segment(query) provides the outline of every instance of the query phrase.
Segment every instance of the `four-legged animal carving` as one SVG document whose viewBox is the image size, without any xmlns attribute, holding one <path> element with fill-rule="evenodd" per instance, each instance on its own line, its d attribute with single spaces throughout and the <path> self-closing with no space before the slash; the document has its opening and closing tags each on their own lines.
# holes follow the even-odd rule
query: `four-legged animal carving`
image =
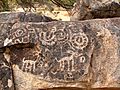
<svg viewBox="0 0 120 90">
<path fill-rule="evenodd" d="M 36 61 L 29 60 L 25 60 L 25 56 L 23 59 L 23 63 L 22 70 L 32 72 L 33 71 L 34 72 L 35 71 L 35 67 Z"/>
</svg>

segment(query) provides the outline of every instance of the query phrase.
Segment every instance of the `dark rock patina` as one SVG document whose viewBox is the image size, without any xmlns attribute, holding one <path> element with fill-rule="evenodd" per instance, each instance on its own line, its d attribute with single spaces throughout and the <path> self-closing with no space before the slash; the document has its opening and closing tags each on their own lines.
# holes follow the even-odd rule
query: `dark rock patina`
<svg viewBox="0 0 120 90">
<path fill-rule="evenodd" d="M 22 22 L 45 22 L 58 21 L 55 19 L 53 19 L 44 15 L 41 15 L 29 12 L 25 13 L 26 12 L 16 12 L 12 13 L 8 12 L 3 12 L 1 13 L 0 14 L 0 22 L 12 23 L 19 22 L 17 21 Z"/>
<path fill-rule="evenodd" d="M 1 75 L 0 82 L 2 82 L 1 86 L 5 87 L 4 85 L 8 84 L 7 80 L 9 79 L 14 83 L 10 86 L 16 88 L 16 90 L 33 90 L 57 87 L 71 87 L 88 88 L 92 88 L 115 87 L 120 87 L 120 50 L 120 18 L 113 18 L 111 19 L 106 19 L 90 20 L 77 22 L 59 22 L 61 21 L 53 22 L 41 22 L 37 23 L 31 22 L 33 23 L 27 22 L 28 23 L 23 22 L 9 23 L 0 23 L 0 37 L 1 41 L 0 46 L 1 50 L 3 50 L 0 55 L 0 70 L 3 74 L 2 70 L 7 70 L 5 73 L 6 77 L 6 81 L 4 81 Z M 3 61 L 5 66 L 9 67 L 6 69 L 3 68 Z M 13 78 L 10 77 L 15 77 Z"/>
</svg>

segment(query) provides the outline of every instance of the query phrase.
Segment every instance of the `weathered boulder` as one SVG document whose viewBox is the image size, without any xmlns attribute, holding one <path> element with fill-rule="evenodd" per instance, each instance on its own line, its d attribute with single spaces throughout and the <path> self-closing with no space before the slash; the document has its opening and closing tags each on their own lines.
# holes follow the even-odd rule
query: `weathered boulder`
<svg viewBox="0 0 120 90">
<path fill-rule="evenodd" d="M 32 23 L 17 22 L 13 24 L 11 23 L 0 23 L 0 40 L 1 38 L 0 48 L 4 51 L 0 53 L 1 57 L 0 62 L 6 62 L 5 66 L 10 66 L 11 69 L 7 71 L 10 76 L 6 76 L 7 79 L 5 83 L 9 84 L 7 81 L 9 77 L 9 79 L 15 84 L 11 84 L 11 88 L 13 85 L 16 90 L 34 90 L 50 88 L 57 87 L 66 87 L 89 88 L 101 88 L 106 87 L 110 88 L 115 87 L 120 87 L 120 18 L 102 19 L 70 22 L 42 22 L 36 23 L 32 22 Z M 2 68 L 2 64 L 1 63 L 0 70 L 1 71 L 7 70 Z M 10 77 L 12 73 L 12 79 Z"/>
<path fill-rule="evenodd" d="M 120 1 L 118 0 L 78 0 L 76 3 L 74 8 L 72 9 L 71 13 L 70 17 L 71 15 L 71 21 L 75 21 L 78 20 L 76 21 L 83 20 L 91 19 L 100 18 L 107 18 L 120 17 Z"/>
<path fill-rule="evenodd" d="M 12 23 L 19 22 L 17 21 L 22 22 L 45 22 L 56 21 L 56 20 L 46 16 L 33 13 L 29 12 L 25 13 L 26 12 L 16 12 L 12 13 L 8 12 L 4 12 L 0 13 L 0 22 Z"/>
</svg>

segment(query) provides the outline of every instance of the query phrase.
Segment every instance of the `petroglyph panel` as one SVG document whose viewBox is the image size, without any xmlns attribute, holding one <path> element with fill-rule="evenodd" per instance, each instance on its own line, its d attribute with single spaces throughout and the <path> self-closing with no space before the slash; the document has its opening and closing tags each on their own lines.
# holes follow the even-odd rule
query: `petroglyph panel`
<svg viewBox="0 0 120 90">
<path fill-rule="evenodd" d="M 22 71 L 27 72 L 37 75 L 44 80 L 50 81 L 67 82 L 81 81 L 85 81 L 88 79 L 86 78 L 89 74 L 89 69 L 91 54 L 89 57 L 89 52 L 86 52 L 86 50 L 90 50 L 94 49 L 89 47 L 94 47 L 93 42 L 94 44 L 94 40 L 92 40 L 90 35 L 88 35 L 88 32 L 90 32 L 90 28 L 85 25 L 80 27 L 78 27 L 78 25 L 74 23 L 66 25 L 63 23 L 61 23 L 53 25 L 51 24 L 50 25 L 44 24 L 29 24 L 29 27 L 33 28 L 37 34 L 38 43 L 33 45 L 35 46 L 33 48 L 13 49 L 12 50 L 12 58 L 13 64 L 17 64 Z M 17 32 L 16 30 L 15 35 Z M 22 33 L 21 30 L 20 33 Z"/>
<path fill-rule="evenodd" d="M 119 62 L 120 48 L 120 34 L 119 30 L 120 26 L 120 19 L 118 18 L 114 19 L 97 20 L 84 21 L 78 22 L 54 22 L 44 23 L 46 22 L 38 23 L 18 23 L 10 24 L 12 23 L 4 24 L 6 23 L 0 24 L 1 29 L 0 38 L 0 50 L 4 50 L 9 47 L 10 51 L 5 53 L 1 55 L 0 66 L 1 73 L 0 78 L 2 74 L 12 75 L 10 69 L 8 66 L 12 66 L 16 89 L 27 90 L 35 90 L 43 88 L 64 87 L 80 87 L 85 88 L 91 87 L 95 88 L 108 87 L 120 87 L 119 80 L 120 75 L 119 70 L 120 66 Z M 7 88 L 11 86 L 11 80 L 8 75 L 7 80 L 4 77 L 3 82 L 1 79 L 0 83 L 5 82 L 4 86 L 1 84 L 0 86 L 6 87 Z M 2 67 L 7 65 L 8 69 Z M 3 72 L 6 71 L 10 73 Z"/>
</svg>

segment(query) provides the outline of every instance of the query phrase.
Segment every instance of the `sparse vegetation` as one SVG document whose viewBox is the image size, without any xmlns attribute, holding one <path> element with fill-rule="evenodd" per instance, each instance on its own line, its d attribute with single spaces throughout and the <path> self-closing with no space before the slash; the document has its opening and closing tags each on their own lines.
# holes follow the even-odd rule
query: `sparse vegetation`
<svg viewBox="0 0 120 90">
<path fill-rule="evenodd" d="M 37 10 L 35 9 L 41 6 L 46 5 L 48 10 L 52 11 L 54 8 L 53 6 L 56 5 L 59 7 L 62 7 L 66 9 L 71 9 L 72 8 L 74 3 L 75 3 L 75 0 L 0 0 L 0 11 L 9 11 L 14 9 L 14 8 L 19 6 L 23 8 L 25 12 L 26 11 L 28 11 Z"/>
</svg>

